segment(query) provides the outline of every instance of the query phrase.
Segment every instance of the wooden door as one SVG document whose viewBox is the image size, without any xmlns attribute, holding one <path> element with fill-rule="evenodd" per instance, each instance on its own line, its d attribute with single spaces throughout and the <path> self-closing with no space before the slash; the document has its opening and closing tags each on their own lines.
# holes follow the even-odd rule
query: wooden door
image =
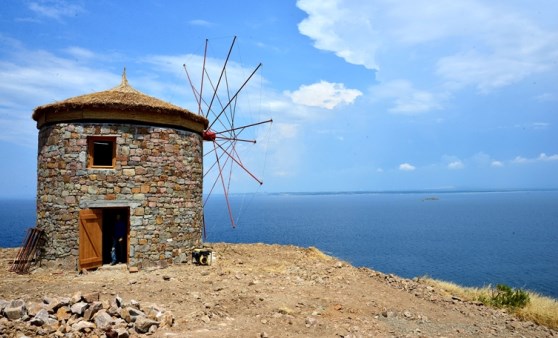
<svg viewBox="0 0 558 338">
<path fill-rule="evenodd" d="M 101 266 L 103 262 L 102 245 L 102 209 L 84 209 L 79 212 L 79 269 L 88 269 Z"/>
</svg>

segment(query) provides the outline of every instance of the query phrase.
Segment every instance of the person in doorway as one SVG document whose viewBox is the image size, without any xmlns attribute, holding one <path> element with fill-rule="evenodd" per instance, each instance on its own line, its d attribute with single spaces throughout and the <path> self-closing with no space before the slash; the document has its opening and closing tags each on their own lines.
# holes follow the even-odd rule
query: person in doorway
<svg viewBox="0 0 558 338">
<path fill-rule="evenodd" d="M 126 225 L 120 214 L 117 214 L 114 228 L 113 239 L 113 244 L 111 252 L 111 265 L 114 265 L 120 262 L 124 262 L 124 255 L 123 257 L 124 249 L 124 239 L 126 235 Z"/>
</svg>

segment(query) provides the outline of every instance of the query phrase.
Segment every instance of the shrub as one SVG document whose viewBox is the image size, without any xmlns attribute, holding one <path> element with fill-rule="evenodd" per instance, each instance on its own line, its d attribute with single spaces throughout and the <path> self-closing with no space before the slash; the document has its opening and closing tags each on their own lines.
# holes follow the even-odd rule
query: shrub
<svg viewBox="0 0 558 338">
<path fill-rule="evenodd" d="M 490 297 L 481 297 L 481 301 L 486 304 L 494 306 L 494 307 L 503 308 L 517 309 L 525 307 L 529 303 L 530 299 L 529 294 L 525 291 L 521 289 L 513 289 L 507 285 L 503 284 L 498 284 L 495 290 L 493 289 L 491 293 Z"/>
</svg>

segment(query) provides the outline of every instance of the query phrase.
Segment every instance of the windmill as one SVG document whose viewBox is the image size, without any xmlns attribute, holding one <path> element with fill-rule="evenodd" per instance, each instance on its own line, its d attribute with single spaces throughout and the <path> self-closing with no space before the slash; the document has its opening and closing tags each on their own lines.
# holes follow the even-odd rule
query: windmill
<svg viewBox="0 0 558 338">
<path fill-rule="evenodd" d="M 229 62 L 236 40 L 236 35 L 231 44 L 223 64 L 217 76 L 210 74 L 207 65 L 208 38 L 205 42 L 203 61 L 199 86 L 195 84 L 186 64 L 183 65 L 198 109 L 197 113 L 205 117 L 209 122 L 207 129 L 203 131 L 204 150 L 204 182 L 213 174 L 209 180 L 210 184 L 209 190 L 205 192 L 204 207 L 212 194 L 219 185 L 222 190 L 232 228 L 236 227 L 230 202 L 229 195 L 233 173 L 233 169 L 238 169 L 256 183 L 262 186 L 263 182 L 242 162 L 240 145 L 253 145 L 257 142 L 255 138 L 246 137 L 250 130 L 259 126 L 272 123 L 273 119 L 238 123 L 238 116 L 237 111 L 239 95 L 262 66 L 261 63 L 245 78 L 237 88 L 232 88 L 229 71 Z M 206 233 L 204 220 L 204 234 Z"/>
</svg>

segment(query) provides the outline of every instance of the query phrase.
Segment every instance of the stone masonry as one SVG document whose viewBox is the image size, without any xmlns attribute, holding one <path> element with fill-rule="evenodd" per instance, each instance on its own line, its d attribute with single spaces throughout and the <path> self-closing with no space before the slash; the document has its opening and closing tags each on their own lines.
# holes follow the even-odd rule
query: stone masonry
<svg viewBox="0 0 558 338">
<path fill-rule="evenodd" d="M 129 207 L 130 213 L 129 254 L 129 265 L 139 267 L 183 261 L 188 249 L 200 244 L 203 219 L 202 192 L 202 138 L 200 134 L 173 128 L 149 126 L 139 124 L 70 122 L 42 126 L 39 133 L 37 208 L 37 227 L 45 231 L 46 236 L 41 257 L 48 261 L 64 259 L 66 264 L 75 264 L 78 256 L 79 244 L 79 213 L 81 209 L 103 206 Z M 116 137 L 116 164 L 114 169 L 87 169 L 88 140 L 89 136 L 107 136 Z"/>
</svg>

